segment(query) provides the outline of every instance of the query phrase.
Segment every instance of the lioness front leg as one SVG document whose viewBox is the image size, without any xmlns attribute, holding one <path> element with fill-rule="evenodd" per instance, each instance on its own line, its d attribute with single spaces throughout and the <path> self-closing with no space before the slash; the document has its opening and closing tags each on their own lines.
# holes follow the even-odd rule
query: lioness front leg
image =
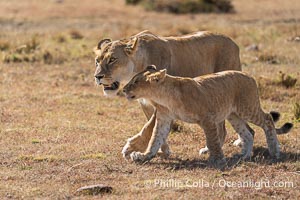
<svg viewBox="0 0 300 200">
<path fill-rule="evenodd" d="M 141 152 L 145 152 L 148 146 L 150 140 L 152 136 L 153 129 L 155 125 L 156 119 L 156 110 L 150 119 L 144 126 L 140 132 L 136 135 L 128 139 L 126 144 L 123 148 L 122 153 L 124 158 L 128 159 L 130 158 L 130 154 L 135 151 Z"/>
<path fill-rule="evenodd" d="M 167 115 L 159 114 L 158 113 L 156 120 L 155 126 L 153 130 L 152 136 L 149 143 L 147 150 L 144 153 L 140 152 L 132 152 L 130 155 L 131 159 L 136 162 L 144 162 L 152 159 L 157 153 L 160 147 L 166 148 L 166 146 L 161 146 L 166 143 L 166 140 L 171 128 L 172 121 Z"/>
</svg>

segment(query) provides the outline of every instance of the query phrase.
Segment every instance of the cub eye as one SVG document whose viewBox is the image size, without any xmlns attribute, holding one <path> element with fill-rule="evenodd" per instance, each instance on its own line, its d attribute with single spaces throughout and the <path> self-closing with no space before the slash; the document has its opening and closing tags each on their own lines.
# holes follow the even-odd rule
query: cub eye
<svg viewBox="0 0 300 200">
<path fill-rule="evenodd" d="M 116 58 L 112 57 L 110 58 L 108 63 L 112 63 L 112 62 L 116 61 Z"/>
</svg>

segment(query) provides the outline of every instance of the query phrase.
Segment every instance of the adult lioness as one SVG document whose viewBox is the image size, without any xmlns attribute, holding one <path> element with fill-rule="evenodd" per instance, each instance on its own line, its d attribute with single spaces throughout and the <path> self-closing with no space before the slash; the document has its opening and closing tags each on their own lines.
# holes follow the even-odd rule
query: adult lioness
<svg viewBox="0 0 300 200">
<path fill-rule="evenodd" d="M 280 154 L 280 149 L 276 134 L 280 134 L 289 132 L 293 125 L 287 122 L 281 129 L 276 129 L 271 115 L 264 112 L 261 107 L 256 83 L 254 79 L 244 73 L 236 71 L 226 71 L 208 75 L 200 76 L 193 79 L 167 75 L 165 69 L 159 71 L 152 65 L 136 75 L 124 87 L 123 91 L 128 99 L 131 100 L 142 98 L 149 100 L 156 109 L 156 124 L 148 147 L 146 152 L 133 152 L 129 155 L 133 161 L 147 161 L 154 157 L 160 147 L 167 139 L 171 126 L 172 120 L 178 119 L 186 122 L 199 124 L 204 130 L 206 141 L 210 154 L 211 161 L 223 161 L 223 157 L 222 146 L 225 138 L 219 139 L 220 134 L 218 127 L 226 118 L 238 133 L 242 140 L 242 158 L 246 159 L 251 156 L 253 144 L 253 135 L 245 128 L 245 122 L 248 121 L 264 129 L 266 137 L 269 151 L 272 157 L 279 158 Z M 278 118 L 279 114 L 273 112 L 274 118 Z"/>
<path fill-rule="evenodd" d="M 220 34 L 215 34 L 208 32 L 199 32 L 192 34 L 179 37 L 160 37 L 153 34 L 148 31 L 145 31 L 133 36 L 129 39 L 113 41 L 106 39 L 100 41 L 95 52 L 97 56 L 95 60 L 96 65 L 95 78 L 97 84 L 103 84 L 105 94 L 110 96 L 116 94 L 121 82 L 125 83 L 137 73 L 143 70 L 145 66 L 152 64 L 157 65 L 159 69 L 167 69 L 170 75 L 189 77 L 194 77 L 205 74 L 227 70 L 241 70 L 240 63 L 238 46 L 229 38 Z M 146 100 L 140 100 L 143 110 L 149 120 L 147 125 L 140 133 L 129 139 L 122 152 L 125 157 L 133 151 L 138 151 L 142 152 L 146 150 L 155 122 L 155 116 L 151 117 L 154 111 L 152 106 Z M 168 144 L 161 146 L 164 153 L 168 154 Z M 223 121 L 220 127 L 225 132 L 225 124 Z"/>
</svg>

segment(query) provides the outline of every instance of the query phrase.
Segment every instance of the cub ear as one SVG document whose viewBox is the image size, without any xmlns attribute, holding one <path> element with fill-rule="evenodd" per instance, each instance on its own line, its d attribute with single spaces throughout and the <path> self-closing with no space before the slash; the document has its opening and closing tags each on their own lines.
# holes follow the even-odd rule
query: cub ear
<svg viewBox="0 0 300 200">
<path fill-rule="evenodd" d="M 164 69 L 162 70 L 160 70 L 159 73 L 159 78 L 160 80 L 164 80 L 164 79 L 166 76 L 166 71 L 168 70 Z"/>
<path fill-rule="evenodd" d="M 155 65 L 149 65 L 146 67 L 146 71 L 152 70 L 156 71 L 157 69 Z"/>
<path fill-rule="evenodd" d="M 138 38 L 136 37 L 135 36 L 132 40 L 127 43 L 127 45 L 124 50 L 126 51 L 124 52 L 128 55 L 132 55 L 136 50 L 138 45 Z"/>
<path fill-rule="evenodd" d="M 161 70 L 155 73 L 147 75 L 147 79 L 145 79 L 151 83 L 159 83 L 163 81 L 165 79 L 166 75 L 166 69 L 162 69 L 164 70 Z"/>
<path fill-rule="evenodd" d="M 112 41 L 111 39 L 103 39 L 98 43 L 97 48 L 98 50 L 102 50 L 100 49 L 104 46 L 103 45 Z"/>
</svg>

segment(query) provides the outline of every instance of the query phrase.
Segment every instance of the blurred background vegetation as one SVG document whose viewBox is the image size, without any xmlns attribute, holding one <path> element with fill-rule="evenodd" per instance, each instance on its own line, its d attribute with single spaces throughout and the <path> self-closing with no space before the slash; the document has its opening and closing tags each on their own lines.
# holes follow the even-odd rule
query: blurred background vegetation
<svg viewBox="0 0 300 200">
<path fill-rule="evenodd" d="M 138 4 L 142 5 L 146 10 L 164 11 L 178 14 L 189 13 L 213 12 L 224 13 L 233 12 L 234 8 L 230 0 L 125 0 L 127 4 L 137 5 Z"/>
</svg>

